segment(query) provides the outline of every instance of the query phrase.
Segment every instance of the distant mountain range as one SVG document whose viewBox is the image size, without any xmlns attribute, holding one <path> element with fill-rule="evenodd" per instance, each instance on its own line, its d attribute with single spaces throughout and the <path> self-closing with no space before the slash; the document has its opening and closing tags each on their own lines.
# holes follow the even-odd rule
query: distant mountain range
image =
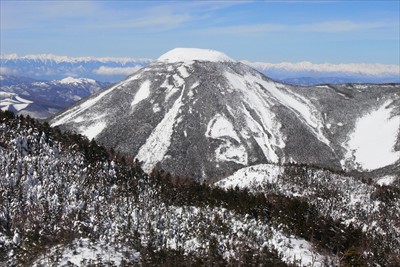
<svg viewBox="0 0 400 267">
<path fill-rule="evenodd" d="M 84 77 L 100 81 L 115 82 L 123 79 L 127 76 L 132 74 L 141 68 L 155 61 L 151 59 L 120 58 L 78 57 L 57 56 L 48 54 L 19 56 L 15 54 L 8 54 L 6 55 L 1 55 L 1 73 L 3 74 L 22 76 L 43 80 L 55 80 L 62 79 L 69 76 L 74 77 Z M 396 65 L 372 64 L 314 64 L 309 62 L 289 63 L 271 63 L 242 61 L 273 79 L 292 84 L 303 85 L 355 83 L 396 83 L 400 82 L 400 66 Z"/>
<path fill-rule="evenodd" d="M 77 101 L 92 94 L 109 85 L 109 83 L 96 81 L 91 79 L 83 78 L 75 79 L 77 78 L 68 77 L 61 80 L 45 81 L 34 80 L 30 78 L 8 75 L 0 75 L 0 109 L 12 111 L 18 114 L 29 115 L 35 118 L 44 119 L 71 105 Z"/>
<path fill-rule="evenodd" d="M 100 81 L 113 82 L 120 80 L 133 73 L 142 67 L 147 65 L 153 61 L 149 59 L 115 58 L 75 57 L 71 57 L 51 55 L 35 55 L 19 56 L 14 53 L 9 55 L 1 55 L 1 74 L 6 75 L 24 76 L 41 80 L 58 80 L 67 77 L 84 77 Z"/>
<path fill-rule="evenodd" d="M 311 86 L 315 85 L 334 84 L 366 84 L 364 83 L 373 84 L 396 83 L 400 82 L 397 77 L 393 76 L 383 77 L 376 77 L 358 76 L 360 77 L 353 76 L 349 77 L 340 76 L 336 77 L 300 77 L 280 79 L 276 81 L 293 85 L 302 85 Z"/>
</svg>

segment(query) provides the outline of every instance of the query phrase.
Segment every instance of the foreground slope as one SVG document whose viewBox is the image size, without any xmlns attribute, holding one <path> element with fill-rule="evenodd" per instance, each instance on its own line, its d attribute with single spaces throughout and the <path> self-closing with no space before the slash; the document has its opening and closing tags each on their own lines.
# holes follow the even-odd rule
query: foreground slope
<svg viewBox="0 0 400 267">
<path fill-rule="evenodd" d="M 87 266 L 95 265 L 146 266 L 258 266 L 262 264 L 269 266 L 398 266 L 399 240 L 397 227 L 400 192 L 397 187 L 375 185 L 354 177 L 339 175 L 319 169 L 297 166 L 259 166 L 236 173 L 236 182 L 241 177 L 264 174 L 269 180 L 249 188 L 253 193 L 240 189 L 241 183 L 236 188 L 224 190 L 196 183 L 155 170 L 151 175 L 145 174 L 137 163 L 109 153 L 102 147 L 78 135 L 63 134 L 58 130 L 24 117 L 15 117 L 11 112 L 0 112 L 0 265 L 19 266 Z M 369 223 L 358 227 L 359 218 Z M 345 205 L 349 197 L 351 205 Z"/>
<path fill-rule="evenodd" d="M 235 61 L 220 52 L 200 49 L 180 49 L 172 50 L 147 67 L 140 70 L 123 81 L 82 101 L 53 118 L 50 122 L 51 126 L 59 126 L 63 129 L 80 133 L 122 153 L 137 158 L 143 162 L 144 170 L 150 172 L 155 166 L 177 175 L 193 177 L 200 181 L 221 179 L 246 166 L 262 163 L 278 163 L 293 162 L 311 164 L 334 169 L 355 169 L 366 170 L 398 165 L 400 153 L 399 133 L 396 125 L 400 117 L 400 84 L 374 85 L 331 85 L 311 87 L 297 87 L 275 82 L 247 65 Z M 380 123 L 389 123 L 386 133 L 373 135 L 374 140 L 385 139 L 380 151 L 387 159 L 376 164 L 365 164 L 364 154 L 372 151 L 364 148 L 369 146 L 368 138 L 355 143 L 351 140 L 360 140 L 357 133 L 374 134 L 363 130 L 359 120 L 379 110 L 384 110 Z"/>
</svg>

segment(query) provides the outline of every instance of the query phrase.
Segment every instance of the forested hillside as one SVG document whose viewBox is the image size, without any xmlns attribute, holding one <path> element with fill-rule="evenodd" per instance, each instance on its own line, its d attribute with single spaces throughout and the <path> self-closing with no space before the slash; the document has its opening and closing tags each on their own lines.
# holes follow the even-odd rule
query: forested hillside
<svg viewBox="0 0 400 267">
<path fill-rule="evenodd" d="M 398 247 L 399 241 L 398 230 L 399 189 L 395 186 L 374 186 L 373 200 L 379 201 L 378 206 L 379 213 L 372 213 L 379 225 L 390 225 L 375 231 L 363 229 L 362 224 L 343 221 L 339 214 L 329 212 L 336 209 L 323 209 L 321 203 L 328 203 L 344 196 L 334 191 L 337 181 L 333 181 L 325 193 L 321 190 L 315 190 L 319 195 L 308 195 L 322 201 L 312 201 L 303 194 L 309 188 L 325 188 L 329 177 L 313 175 L 318 173 L 329 174 L 316 169 L 311 177 L 308 172 L 315 169 L 305 166 L 280 166 L 285 169 L 276 185 L 264 183 L 265 187 L 224 189 L 219 186 L 196 183 L 191 177 L 175 177 L 161 170 L 155 169 L 149 174 L 143 173 L 139 161 L 123 157 L 113 150 L 109 151 L 80 135 L 65 133 L 29 118 L 0 111 L 0 265 L 19 266 L 238 266 L 372 266 L 398 266 L 400 262 Z M 369 219 L 370 213 L 364 215 L 356 213 L 355 217 Z M 351 212 L 341 211 L 345 217 Z"/>
</svg>

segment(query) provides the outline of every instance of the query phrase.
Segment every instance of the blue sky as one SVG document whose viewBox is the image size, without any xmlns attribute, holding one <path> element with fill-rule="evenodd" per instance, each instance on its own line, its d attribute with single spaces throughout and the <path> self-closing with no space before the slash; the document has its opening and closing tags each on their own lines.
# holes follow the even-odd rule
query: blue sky
<svg viewBox="0 0 400 267">
<path fill-rule="evenodd" d="M 232 58 L 239 60 L 261 61 L 270 63 L 309 61 L 315 63 L 369 63 L 400 64 L 400 1 L 218 1 L 52 1 L 15 1 L 1 0 L 1 54 L 16 53 L 20 55 L 44 53 L 71 56 L 96 56 L 157 58 L 162 54 L 175 47 L 194 47 L 215 49 L 223 52 Z"/>
</svg>

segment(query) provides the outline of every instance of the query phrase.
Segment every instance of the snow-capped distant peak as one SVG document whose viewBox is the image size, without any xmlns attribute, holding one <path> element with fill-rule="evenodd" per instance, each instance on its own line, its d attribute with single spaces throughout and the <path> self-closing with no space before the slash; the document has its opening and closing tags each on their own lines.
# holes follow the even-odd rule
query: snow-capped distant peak
<svg viewBox="0 0 400 267">
<path fill-rule="evenodd" d="M 182 62 L 188 62 L 196 60 L 200 61 L 221 62 L 233 62 L 234 60 L 230 58 L 222 52 L 217 51 L 208 49 L 190 48 L 176 48 L 169 51 L 158 58 L 158 61 L 162 61 L 171 63 Z"/>
<path fill-rule="evenodd" d="M 88 83 L 96 83 L 95 80 L 91 79 L 83 78 L 78 78 L 69 77 L 65 78 L 59 81 L 60 84 L 76 84 L 85 82 Z"/>
</svg>

